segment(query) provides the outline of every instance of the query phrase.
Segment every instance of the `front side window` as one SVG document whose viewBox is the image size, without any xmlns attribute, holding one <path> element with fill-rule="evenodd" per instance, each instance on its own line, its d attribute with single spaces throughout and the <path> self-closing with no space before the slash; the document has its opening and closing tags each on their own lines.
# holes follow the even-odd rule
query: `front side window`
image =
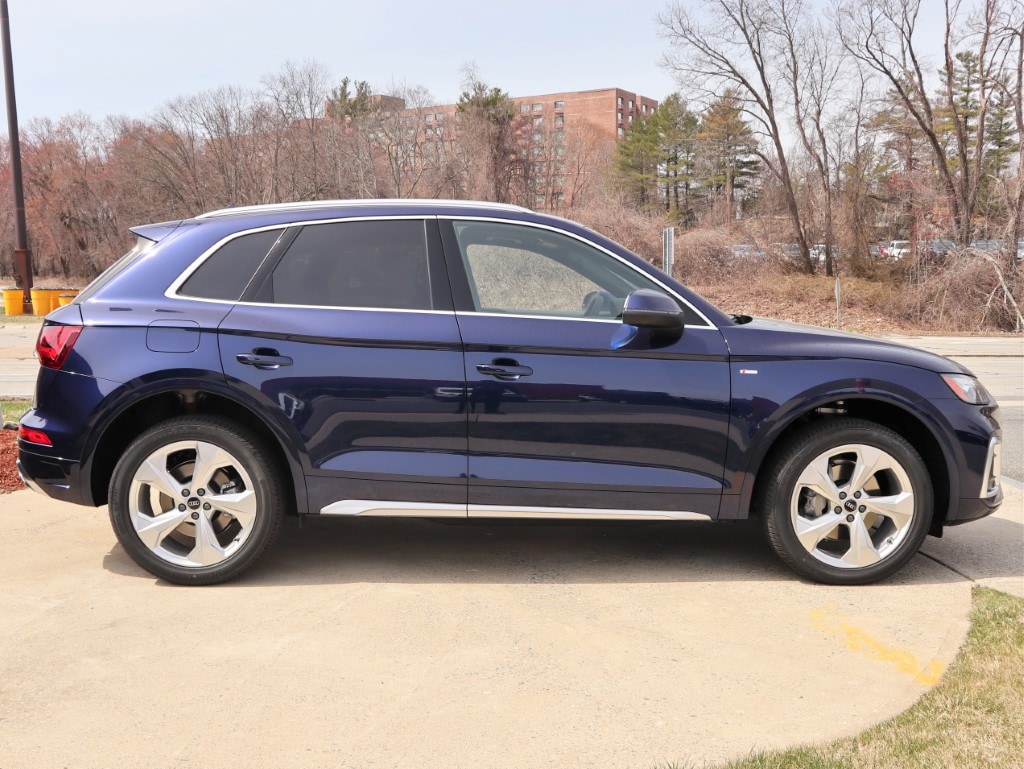
<svg viewBox="0 0 1024 769">
<path fill-rule="evenodd" d="M 262 297 L 277 304 L 406 310 L 433 310 L 424 224 L 423 220 L 376 220 L 307 225 L 303 228 L 275 268 L 269 282 L 269 295 Z"/>
<path fill-rule="evenodd" d="M 475 309 L 480 312 L 538 315 L 555 317 L 613 319 L 620 316 L 626 296 L 637 288 L 663 289 L 642 274 L 608 254 L 573 237 L 549 230 L 519 225 L 488 222 L 459 221 L 453 224 L 468 277 Z"/>
</svg>

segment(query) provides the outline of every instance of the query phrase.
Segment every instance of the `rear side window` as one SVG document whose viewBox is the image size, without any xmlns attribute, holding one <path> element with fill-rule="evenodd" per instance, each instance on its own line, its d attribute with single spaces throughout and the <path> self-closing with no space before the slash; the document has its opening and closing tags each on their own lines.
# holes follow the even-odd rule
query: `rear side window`
<svg viewBox="0 0 1024 769">
<path fill-rule="evenodd" d="M 279 228 L 245 235 L 232 239 L 205 260 L 180 288 L 178 294 L 193 297 L 229 301 L 237 301 L 261 264 L 282 233 Z"/>
<path fill-rule="evenodd" d="M 303 228 L 275 268 L 270 281 L 272 297 L 266 297 L 275 304 L 408 310 L 433 310 L 424 222 L 420 220 L 376 220 L 308 225 Z"/>
</svg>

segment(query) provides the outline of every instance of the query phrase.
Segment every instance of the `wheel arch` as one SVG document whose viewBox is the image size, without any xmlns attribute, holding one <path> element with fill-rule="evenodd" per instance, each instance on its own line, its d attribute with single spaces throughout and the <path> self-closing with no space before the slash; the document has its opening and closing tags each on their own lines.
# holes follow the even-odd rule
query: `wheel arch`
<svg viewBox="0 0 1024 769">
<path fill-rule="evenodd" d="M 293 512 L 306 512 L 307 496 L 302 457 L 293 448 L 296 444 L 287 427 L 267 418 L 260 409 L 246 402 L 235 394 L 205 382 L 191 387 L 180 383 L 149 389 L 143 392 L 133 389 L 126 392 L 119 406 L 106 420 L 101 430 L 93 431 L 91 441 L 83 455 L 85 459 L 81 473 L 88 481 L 84 488 L 91 498 L 87 502 L 97 506 L 107 503 L 108 486 L 116 463 L 130 442 L 146 429 L 173 417 L 188 414 L 207 414 L 225 417 L 253 431 L 273 449 L 274 459 L 283 471 L 294 506 Z"/>
<path fill-rule="evenodd" d="M 959 480 L 948 439 L 944 439 L 940 426 L 933 416 L 897 398 L 876 394 L 869 395 L 847 394 L 833 395 L 792 413 L 765 429 L 756 441 L 741 487 L 739 510 L 758 514 L 757 506 L 763 489 L 767 482 L 760 471 L 785 447 L 793 434 L 807 424 L 840 416 L 852 416 L 886 426 L 905 438 L 920 454 L 932 482 L 935 510 L 929 534 L 941 536 L 943 525 L 959 495 Z"/>
</svg>

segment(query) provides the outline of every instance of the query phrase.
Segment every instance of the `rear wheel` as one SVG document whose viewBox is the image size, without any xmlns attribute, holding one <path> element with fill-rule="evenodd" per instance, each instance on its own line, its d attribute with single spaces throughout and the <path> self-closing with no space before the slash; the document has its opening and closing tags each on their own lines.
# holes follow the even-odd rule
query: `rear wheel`
<svg viewBox="0 0 1024 769">
<path fill-rule="evenodd" d="M 147 430 L 126 449 L 112 475 L 109 498 L 110 517 L 117 538 L 133 560 L 152 574 L 178 584 L 210 584 L 231 579 L 250 567 L 277 536 L 285 504 L 285 492 L 278 468 L 269 460 L 270 450 L 259 438 L 233 422 L 216 417 L 189 416 L 172 419 Z"/>
<path fill-rule="evenodd" d="M 930 478 L 920 455 L 903 437 L 888 428 L 864 420 L 845 418 L 816 423 L 796 434 L 766 470 L 770 479 L 762 498 L 761 509 L 769 541 L 780 558 L 801 575 L 817 581 L 832 584 L 864 584 L 888 577 L 904 566 L 918 550 L 929 529 L 933 513 L 933 494 Z"/>
</svg>

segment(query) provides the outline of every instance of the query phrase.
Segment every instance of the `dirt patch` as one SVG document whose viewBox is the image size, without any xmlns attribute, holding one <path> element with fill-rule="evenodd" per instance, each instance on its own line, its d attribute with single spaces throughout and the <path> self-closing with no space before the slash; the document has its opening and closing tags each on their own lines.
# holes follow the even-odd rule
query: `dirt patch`
<svg viewBox="0 0 1024 769">
<path fill-rule="evenodd" d="M 17 472 L 15 463 L 17 455 L 17 434 L 13 431 L 0 431 L 0 493 L 3 493 L 25 488 Z"/>
</svg>

